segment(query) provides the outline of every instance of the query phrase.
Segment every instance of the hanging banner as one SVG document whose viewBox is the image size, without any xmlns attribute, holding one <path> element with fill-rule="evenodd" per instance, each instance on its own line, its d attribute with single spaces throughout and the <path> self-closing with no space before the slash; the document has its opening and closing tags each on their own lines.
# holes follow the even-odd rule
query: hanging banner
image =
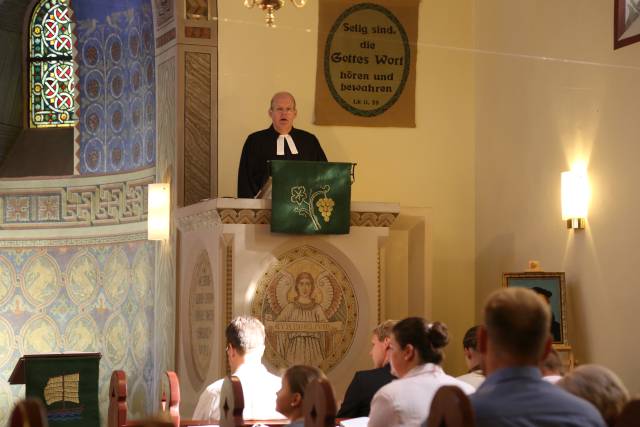
<svg viewBox="0 0 640 427">
<path fill-rule="evenodd" d="M 321 0 L 319 6 L 318 54 L 316 80 L 315 123 L 322 125 L 336 125 L 386 127 L 415 127 L 415 66 L 416 62 L 419 0 L 379 0 L 371 3 L 353 0 Z"/>
</svg>

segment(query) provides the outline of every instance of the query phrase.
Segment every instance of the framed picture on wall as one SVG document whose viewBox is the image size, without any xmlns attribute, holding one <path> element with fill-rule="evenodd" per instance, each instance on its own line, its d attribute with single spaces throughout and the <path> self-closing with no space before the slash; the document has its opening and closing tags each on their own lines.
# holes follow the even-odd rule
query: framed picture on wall
<svg viewBox="0 0 640 427">
<path fill-rule="evenodd" d="M 502 285 L 505 287 L 522 287 L 531 289 L 542 296 L 550 306 L 552 314 L 551 329 L 554 344 L 568 344 L 567 335 L 566 303 L 565 288 L 565 276 L 564 272 L 520 272 L 518 273 L 503 273 L 503 281 Z"/>
<path fill-rule="evenodd" d="M 614 0 L 614 50 L 633 43 L 640 41 L 640 0 Z"/>
</svg>

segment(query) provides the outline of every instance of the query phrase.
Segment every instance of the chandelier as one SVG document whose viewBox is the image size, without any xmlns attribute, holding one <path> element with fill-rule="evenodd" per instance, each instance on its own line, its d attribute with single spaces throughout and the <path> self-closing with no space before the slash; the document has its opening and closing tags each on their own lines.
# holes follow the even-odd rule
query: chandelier
<svg viewBox="0 0 640 427">
<path fill-rule="evenodd" d="M 244 0 L 244 5 L 248 8 L 252 8 L 256 6 L 265 11 L 266 11 L 266 16 L 265 20 L 267 25 L 270 27 L 275 27 L 275 12 L 279 9 L 284 6 L 286 0 Z M 307 0 L 290 0 L 293 5 L 299 8 L 305 6 Z"/>
</svg>

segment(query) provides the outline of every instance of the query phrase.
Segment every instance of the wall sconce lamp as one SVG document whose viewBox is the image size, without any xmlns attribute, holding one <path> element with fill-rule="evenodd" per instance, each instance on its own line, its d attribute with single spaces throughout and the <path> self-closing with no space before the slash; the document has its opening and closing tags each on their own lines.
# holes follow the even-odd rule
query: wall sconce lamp
<svg viewBox="0 0 640 427">
<path fill-rule="evenodd" d="M 587 216 L 590 193 L 587 171 L 584 165 L 579 167 L 574 167 L 571 171 L 563 172 L 561 176 L 562 217 L 567 223 L 567 228 L 572 229 L 584 229 Z"/>
<path fill-rule="evenodd" d="M 170 184 L 166 183 L 156 183 L 148 185 L 148 240 L 166 240 L 169 238 L 170 226 Z"/>
</svg>

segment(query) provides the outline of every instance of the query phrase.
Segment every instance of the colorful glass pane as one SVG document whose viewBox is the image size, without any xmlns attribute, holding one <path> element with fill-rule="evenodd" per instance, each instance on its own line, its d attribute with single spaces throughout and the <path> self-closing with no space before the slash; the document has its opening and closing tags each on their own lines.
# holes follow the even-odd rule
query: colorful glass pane
<svg viewBox="0 0 640 427">
<path fill-rule="evenodd" d="M 31 91 L 30 114 L 30 122 L 32 127 L 58 127 L 73 126 L 77 122 L 75 92 L 75 77 L 73 57 L 72 20 L 68 0 L 41 0 L 35 8 L 32 16 L 30 30 L 30 87 Z"/>
</svg>

